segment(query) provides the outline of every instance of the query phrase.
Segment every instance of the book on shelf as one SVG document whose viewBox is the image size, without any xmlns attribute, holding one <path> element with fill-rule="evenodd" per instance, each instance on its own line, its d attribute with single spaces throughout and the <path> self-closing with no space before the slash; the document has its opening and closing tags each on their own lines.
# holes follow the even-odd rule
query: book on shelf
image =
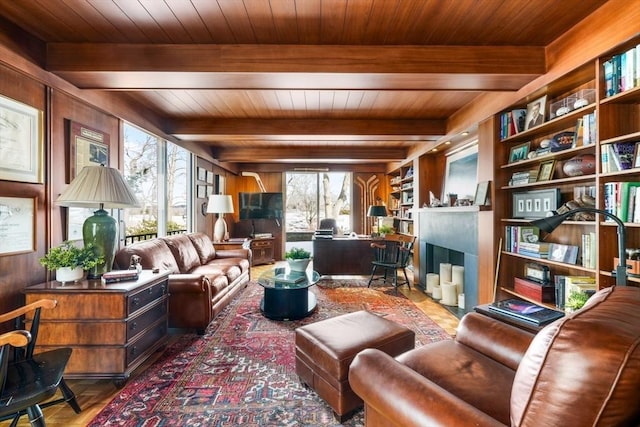
<svg viewBox="0 0 640 427">
<path fill-rule="evenodd" d="M 602 63 L 605 86 L 605 97 L 609 97 L 634 88 L 640 86 L 640 45 L 638 45 L 618 54 L 614 55 L 609 59 Z"/>
<path fill-rule="evenodd" d="M 539 249 L 538 245 L 539 237 L 539 228 L 534 226 L 519 226 L 505 226 L 506 247 L 505 248 L 508 252 L 518 253 L 519 248 L 523 245 L 529 244 L 534 245 L 528 249 L 534 251 L 534 247 Z"/>
<path fill-rule="evenodd" d="M 590 145 L 595 143 L 596 139 L 596 130 L 597 128 L 595 119 L 597 113 L 593 112 L 583 116 L 582 121 L 583 132 L 582 130 L 583 138 L 583 145 L 585 146 Z"/>
<path fill-rule="evenodd" d="M 582 266 L 588 268 L 595 268 L 596 264 L 596 255 L 597 241 L 595 236 L 595 232 L 590 232 L 590 233 L 582 235 Z"/>
<path fill-rule="evenodd" d="M 640 182 L 636 181 L 614 181 L 604 183 L 603 202 L 604 210 L 609 213 L 618 217 L 622 222 L 636 222 L 636 217 L 640 223 L 640 205 L 638 201 L 638 187 L 640 187 Z M 605 222 L 614 222 L 610 217 L 605 218 Z"/>
<path fill-rule="evenodd" d="M 563 317 L 564 313 L 522 300 L 514 298 L 496 302 L 489 304 L 488 309 L 512 317 L 540 326 L 545 325 Z"/>
</svg>

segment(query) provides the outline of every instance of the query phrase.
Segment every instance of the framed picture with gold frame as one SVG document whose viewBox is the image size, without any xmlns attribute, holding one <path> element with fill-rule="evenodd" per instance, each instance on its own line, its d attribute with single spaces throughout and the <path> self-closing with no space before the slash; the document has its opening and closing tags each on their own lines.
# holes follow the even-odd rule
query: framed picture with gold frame
<svg viewBox="0 0 640 427">
<path fill-rule="evenodd" d="M 43 112 L 33 107 L 0 95 L 0 180 L 16 181 L 20 182 L 43 183 Z"/>
<path fill-rule="evenodd" d="M 536 180 L 539 181 L 547 181 L 552 179 L 555 165 L 555 159 L 551 159 L 540 164 Z"/>
<path fill-rule="evenodd" d="M 109 166 L 109 135 L 101 131 L 73 121 L 68 120 L 69 130 L 70 162 L 69 181 L 70 183 L 85 166 L 93 166 L 100 165 Z"/>
</svg>

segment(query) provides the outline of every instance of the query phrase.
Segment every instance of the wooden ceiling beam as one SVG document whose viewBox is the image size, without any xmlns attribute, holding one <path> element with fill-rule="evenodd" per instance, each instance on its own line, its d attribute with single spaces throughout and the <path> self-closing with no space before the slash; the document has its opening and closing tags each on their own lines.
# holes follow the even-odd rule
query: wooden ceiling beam
<svg viewBox="0 0 640 427">
<path fill-rule="evenodd" d="M 143 72 L 280 73 L 372 73 L 501 74 L 542 74 L 546 72 L 545 48 L 541 47 L 502 46 L 372 46 L 334 45 L 247 45 L 151 44 L 72 43 L 48 43 L 46 69 L 55 73 L 68 72 Z"/>
<path fill-rule="evenodd" d="M 216 148 L 213 151 L 214 155 L 220 162 L 307 162 L 316 163 L 326 161 L 357 163 L 399 161 L 404 160 L 407 154 L 406 149 L 400 148 L 343 147 L 333 147 L 329 150 L 319 147 L 271 147 L 267 148 L 251 147 L 233 147 Z"/>
<path fill-rule="evenodd" d="M 301 135 L 312 136 L 316 139 L 320 136 L 336 136 L 340 137 L 357 136 L 363 140 L 370 136 L 375 136 L 379 138 L 392 139 L 398 137 L 404 139 L 432 139 L 446 134 L 446 120 L 386 120 L 308 119 L 194 119 L 177 120 L 167 125 L 165 131 L 180 138 L 191 139 L 206 136 L 210 138 L 222 138 L 232 136 L 240 137 L 246 139 L 269 136 L 274 137 L 296 137 Z"/>
</svg>

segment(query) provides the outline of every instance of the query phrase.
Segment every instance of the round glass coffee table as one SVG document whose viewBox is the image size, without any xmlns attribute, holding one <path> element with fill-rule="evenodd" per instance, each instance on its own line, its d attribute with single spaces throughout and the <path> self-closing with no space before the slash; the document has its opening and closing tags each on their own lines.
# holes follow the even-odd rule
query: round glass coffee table
<svg viewBox="0 0 640 427">
<path fill-rule="evenodd" d="M 308 289 L 319 281 L 320 276 L 316 271 L 310 270 L 303 272 L 290 271 L 288 267 L 277 267 L 260 275 L 257 282 L 264 288 L 264 296 L 261 301 L 260 306 L 262 312 L 265 317 L 275 320 L 294 320 L 303 318 L 309 315 L 315 310 L 317 303 L 316 295 Z"/>
</svg>

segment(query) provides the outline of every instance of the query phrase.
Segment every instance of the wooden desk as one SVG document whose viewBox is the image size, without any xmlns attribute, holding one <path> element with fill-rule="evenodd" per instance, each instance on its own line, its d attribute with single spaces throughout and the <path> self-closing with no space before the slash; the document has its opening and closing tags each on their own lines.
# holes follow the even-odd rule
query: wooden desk
<svg viewBox="0 0 640 427">
<path fill-rule="evenodd" d="M 313 239 L 313 269 L 321 275 L 370 275 L 371 273 L 374 254 L 370 245 L 374 241 L 369 237 L 347 238 L 339 237 L 335 237 L 331 239 Z"/>
<path fill-rule="evenodd" d="M 122 385 L 133 371 L 168 340 L 168 271 L 153 273 L 149 270 L 142 270 L 139 280 L 108 284 L 104 284 L 99 280 L 87 280 L 63 284 L 57 281 L 46 282 L 25 288 L 27 305 L 42 298 L 58 300 L 58 305 L 55 309 L 42 311 L 36 352 L 62 347 L 71 347 L 73 351 L 65 372 L 65 378 L 98 378 L 113 379 L 116 385 Z"/>
</svg>

